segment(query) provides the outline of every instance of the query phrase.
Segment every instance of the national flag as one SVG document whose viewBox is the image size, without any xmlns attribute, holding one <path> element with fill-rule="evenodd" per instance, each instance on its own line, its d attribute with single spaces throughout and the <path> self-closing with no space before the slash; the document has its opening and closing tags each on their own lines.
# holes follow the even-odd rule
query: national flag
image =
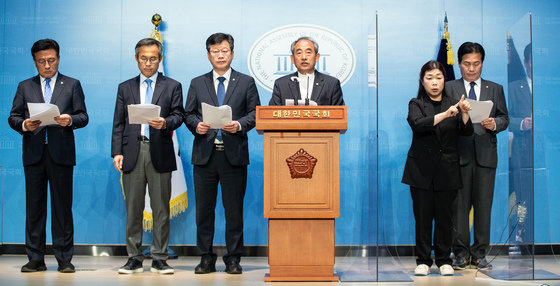
<svg viewBox="0 0 560 286">
<path fill-rule="evenodd" d="M 454 53 L 449 39 L 450 37 L 448 31 L 448 24 L 447 15 L 445 15 L 444 24 L 444 33 L 441 39 L 440 43 L 440 47 L 438 52 L 437 61 L 441 63 L 444 67 L 446 74 L 446 81 L 455 80 L 454 69 L 453 71 L 454 59 Z"/>
</svg>

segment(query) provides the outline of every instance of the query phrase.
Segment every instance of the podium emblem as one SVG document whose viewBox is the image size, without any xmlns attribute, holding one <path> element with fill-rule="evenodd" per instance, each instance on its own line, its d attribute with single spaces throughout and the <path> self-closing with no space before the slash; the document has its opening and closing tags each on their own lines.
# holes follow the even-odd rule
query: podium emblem
<svg viewBox="0 0 560 286">
<path fill-rule="evenodd" d="M 292 179 L 301 178 L 312 178 L 314 168 L 317 162 L 317 159 L 308 153 L 301 147 L 300 150 L 293 155 L 286 159 L 287 164 L 290 170 L 291 177 Z"/>
</svg>

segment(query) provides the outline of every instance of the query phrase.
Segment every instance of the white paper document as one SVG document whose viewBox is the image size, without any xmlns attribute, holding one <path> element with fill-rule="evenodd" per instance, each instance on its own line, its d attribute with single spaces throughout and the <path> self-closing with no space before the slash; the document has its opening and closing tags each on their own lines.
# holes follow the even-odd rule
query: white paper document
<svg viewBox="0 0 560 286">
<path fill-rule="evenodd" d="M 206 103 L 201 103 L 202 111 L 203 122 L 210 124 L 210 129 L 220 129 L 226 124 L 232 121 L 232 111 L 230 105 L 224 105 L 217 107 L 210 105 Z"/>
<path fill-rule="evenodd" d="M 30 120 L 34 121 L 38 120 L 42 121 L 41 122 L 40 126 L 50 125 L 55 124 L 59 124 L 53 118 L 60 115 L 58 107 L 56 105 L 48 103 L 27 103 L 30 116 Z"/>
<path fill-rule="evenodd" d="M 489 118 L 493 105 L 493 102 L 488 100 L 489 101 L 478 101 L 470 99 L 467 99 L 470 104 L 472 108 L 472 110 L 468 112 L 472 122 L 473 123 L 479 123 L 483 121 L 485 119 Z"/>
<path fill-rule="evenodd" d="M 157 105 L 151 104 L 132 104 L 127 106 L 129 119 L 129 124 L 146 124 L 150 120 L 160 117 L 160 113 L 161 107 Z"/>
<path fill-rule="evenodd" d="M 294 106 L 294 99 L 286 99 L 285 101 L 285 105 L 288 106 Z M 317 106 L 317 103 L 315 101 L 309 100 L 309 105 L 307 106 Z M 305 106 L 305 100 L 298 100 L 298 105 L 303 106 Z"/>
</svg>

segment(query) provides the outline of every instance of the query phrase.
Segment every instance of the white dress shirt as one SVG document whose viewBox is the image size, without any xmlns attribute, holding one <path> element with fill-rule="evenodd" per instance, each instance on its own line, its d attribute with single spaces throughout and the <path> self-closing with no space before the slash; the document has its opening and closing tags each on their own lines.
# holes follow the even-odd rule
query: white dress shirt
<svg viewBox="0 0 560 286">
<path fill-rule="evenodd" d="M 480 99 L 481 83 L 481 79 L 480 77 L 475 81 L 474 91 L 475 89 L 476 100 L 479 101 Z M 468 98 L 468 94 L 470 93 L 471 85 L 470 87 L 470 82 L 463 79 L 464 81 L 465 89 L 467 94 L 465 94 L 465 98 Z"/>
<path fill-rule="evenodd" d="M 308 96 L 309 100 L 311 100 L 312 90 L 313 90 L 315 74 L 314 72 L 310 74 L 303 74 L 298 71 L 298 79 L 300 91 L 300 96 L 302 100 L 305 100 Z M 309 91 L 308 89 L 309 86 Z"/>
<path fill-rule="evenodd" d="M 46 78 L 45 78 L 40 75 L 39 74 L 41 86 L 41 92 L 43 96 L 45 103 L 51 103 L 45 101 L 45 94 L 44 94 L 46 83 Z M 53 77 L 51 77 L 49 84 L 50 88 L 51 88 L 52 93 L 51 97 L 54 93 L 54 89 L 56 81 L 58 74 L 58 72 L 57 71 Z M 23 132 L 28 131 L 25 127 L 25 119 L 24 122 L 22 124 L 22 130 L 25 131 Z M 51 99 L 52 101 L 52 96 Z"/>
<path fill-rule="evenodd" d="M 147 77 L 141 73 L 140 76 L 140 103 L 143 104 L 151 104 L 151 102 L 145 102 L 146 92 L 146 90 L 148 86 L 146 81 Z M 149 78 L 153 81 L 151 83 L 152 91 L 155 91 L 156 81 L 157 80 L 158 72 L 157 72 Z M 141 135 L 147 137 L 145 133 L 145 129 L 147 124 L 141 124 Z"/>
</svg>

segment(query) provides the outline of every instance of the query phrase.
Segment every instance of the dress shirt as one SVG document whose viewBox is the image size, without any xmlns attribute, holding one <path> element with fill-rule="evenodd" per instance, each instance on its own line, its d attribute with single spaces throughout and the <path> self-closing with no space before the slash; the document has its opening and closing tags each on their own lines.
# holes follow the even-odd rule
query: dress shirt
<svg viewBox="0 0 560 286">
<path fill-rule="evenodd" d="M 307 74 L 308 75 L 303 74 L 298 71 L 298 79 L 300 91 L 300 96 L 302 100 L 305 100 L 308 96 L 310 101 L 314 84 L 315 73 Z M 307 91 L 308 85 L 309 82 L 309 91 Z"/>
<path fill-rule="evenodd" d="M 214 69 L 213 72 L 213 81 L 216 93 L 217 93 L 218 86 L 220 81 L 219 82 L 218 77 L 224 77 L 225 79 L 223 82 L 224 86 L 224 90 L 227 95 L 227 90 L 231 76 L 232 70 L 230 67 L 224 74 L 220 76 Z M 223 141 L 216 139 L 215 138 L 214 143 L 217 144 L 223 144 Z M 241 126 L 238 122 L 238 131 L 242 130 L 241 129 Z"/>
<path fill-rule="evenodd" d="M 479 77 L 475 82 L 474 80 L 475 84 L 474 89 L 477 100 L 478 101 L 480 101 L 481 83 L 481 78 Z M 464 81 L 465 89 L 468 95 L 468 92 L 469 94 L 471 88 L 470 83 L 470 82 L 463 79 Z M 493 131 L 495 131 L 497 127 L 495 123 Z M 465 94 L 465 98 L 468 98 L 467 94 L 466 96 Z"/>
<path fill-rule="evenodd" d="M 54 94 L 54 89 L 56 81 L 58 74 L 58 72 L 55 73 L 55 74 L 51 79 L 49 83 L 52 93 L 53 96 Z M 40 75 L 39 74 L 41 86 L 41 92 L 43 96 L 43 99 L 46 99 L 44 98 L 45 94 L 44 94 L 46 83 L 46 78 L 45 78 Z M 25 131 L 23 132 L 28 131 L 25 127 L 25 120 L 22 124 L 22 130 Z M 71 121 L 69 125 L 73 124 L 71 123 Z M 47 103 L 51 103 L 49 102 L 44 102 Z"/>
<path fill-rule="evenodd" d="M 147 77 L 141 73 L 140 76 L 140 103 L 143 104 L 151 104 L 151 102 L 145 102 L 147 83 L 146 81 Z M 149 79 L 153 80 L 152 81 L 151 84 L 152 90 L 154 93 L 152 94 L 155 94 L 155 89 L 158 72 L 155 72 Z M 147 124 L 142 124 L 141 127 L 141 135 L 147 137 L 145 133 L 145 129 Z"/>
<path fill-rule="evenodd" d="M 475 87 L 474 85 L 475 94 L 478 102 L 480 99 L 481 82 L 481 78 L 480 77 L 475 81 Z M 465 89 L 466 91 L 465 98 L 467 98 L 471 88 L 470 83 L 470 82 L 463 79 L 464 81 Z"/>
</svg>

